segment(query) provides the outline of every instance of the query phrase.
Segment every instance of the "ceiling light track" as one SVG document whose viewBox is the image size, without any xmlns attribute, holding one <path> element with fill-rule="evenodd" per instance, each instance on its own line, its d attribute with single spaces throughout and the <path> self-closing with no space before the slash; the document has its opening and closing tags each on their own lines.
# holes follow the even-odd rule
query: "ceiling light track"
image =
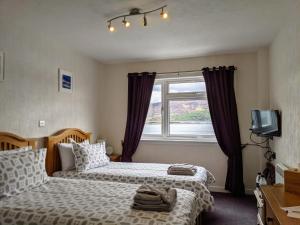
<svg viewBox="0 0 300 225">
<path fill-rule="evenodd" d="M 157 11 L 161 11 L 160 15 L 162 19 L 167 19 L 168 17 L 168 15 L 165 9 L 168 6 L 166 5 L 163 6 L 149 11 L 145 11 L 141 12 L 142 11 L 138 8 L 131 8 L 128 14 L 120 15 L 108 20 L 107 22 L 108 24 L 108 28 L 110 32 L 114 32 L 115 30 L 114 26 L 112 24 L 113 21 L 119 19 L 119 18 L 123 18 L 122 22 L 123 24 L 126 28 L 130 27 L 131 24 L 130 23 L 126 18 L 134 16 L 137 16 L 142 15 L 143 17 L 143 25 L 146 26 L 148 25 L 146 15 Z"/>
</svg>

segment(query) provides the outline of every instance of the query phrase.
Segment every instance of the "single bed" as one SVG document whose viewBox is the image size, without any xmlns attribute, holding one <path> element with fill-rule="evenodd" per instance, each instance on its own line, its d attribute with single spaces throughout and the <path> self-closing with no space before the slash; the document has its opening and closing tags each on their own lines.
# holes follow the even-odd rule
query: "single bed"
<svg viewBox="0 0 300 225">
<path fill-rule="evenodd" d="M 214 205 L 214 200 L 208 189 L 208 186 L 213 183 L 215 179 L 211 173 L 202 167 L 197 167 L 197 173 L 193 176 L 177 176 L 167 174 L 167 169 L 170 165 L 169 164 L 147 163 L 130 163 L 112 162 L 106 166 L 100 167 L 83 172 L 77 172 L 76 170 L 66 171 L 61 171 L 61 164 L 57 146 L 58 143 L 67 143 L 70 137 L 79 142 L 83 141 L 86 139 L 90 139 L 91 133 L 87 133 L 78 129 L 67 129 L 60 131 L 56 134 L 48 137 L 48 146 L 47 144 L 49 159 L 47 169 L 48 174 L 57 177 L 77 179 L 96 180 L 140 184 L 147 184 L 184 189 L 194 192 L 196 194 L 197 204 L 201 211 L 209 211 L 213 209 Z"/>
<path fill-rule="evenodd" d="M 0 132 L 0 151 L 7 150 L 15 149 L 24 147 L 31 146 L 34 150 L 37 146 L 37 141 L 34 139 L 26 139 L 14 134 L 6 132 Z"/>
<path fill-rule="evenodd" d="M 13 224 L 36 224 L 40 225 L 65 224 L 83 224 L 105 224 L 109 225 L 116 224 L 133 224 L 173 225 L 192 225 L 200 211 L 196 206 L 194 193 L 186 190 L 178 189 L 177 192 L 178 196 L 176 205 L 171 212 L 151 212 L 131 209 L 132 200 L 136 189 L 140 185 L 111 182 L 98 181 L 78 180 L 58 178 L 51 178 L 47 184 L 37 187 L 18 195 L 0 200 L 0 224 L 4 225 Z"/>
<path fill-rule="evenodd" d="M 73 225 L 94 225 L 98 224 L 117 225 L 125 224 L 154 225 L 169 225 L 173 224 L 184 225 L 193 225 L 195 221 L 200 222 L 197 218 L 201 210 L 197 205 L 195 193 L 185 190 L 177 189 L 177 201 L 174 209 L 170 212 L 162 212 L 144 211 L 131 209 L 135 192 L 140 185 L 133 184 L 103 181 L 95 181 L 58 178 L 50 177 L 46 184 L 31 188 L 24 192 L 8 197 L 4 197 L 0 198 L 0 225 L 25 224 L 51 225 L 55 224 L 62 225 L 66 224 Z M 0 150 L 9 150 L 30 145 L 36 146 L 36 142 L 22 138 L 12 134 L 6 133 L 0 133 L 0 140 L 1 146 L 6 146 Z"/>
</svg>

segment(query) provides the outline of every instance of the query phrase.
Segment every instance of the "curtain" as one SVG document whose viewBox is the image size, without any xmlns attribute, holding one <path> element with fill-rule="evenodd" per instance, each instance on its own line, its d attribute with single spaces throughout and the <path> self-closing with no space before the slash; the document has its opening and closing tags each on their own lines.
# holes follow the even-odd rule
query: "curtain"
<svg viewBox="0 0 300 225">
<path fill-rule="evenodd" d="M 242 150 L 238 118 L 234 87 L 234 66 L 227 67 L 211 68 L 213 69 L 205 68 L 203 70 L 203 74 L 206 86 L 207 92 L 208 103 L 212 122 L 217 141 L 221 149 L 228 158 L 228 164 L 225 188 L 235 195 L 242 195 L 245 193 L 243 179 L 243 173 Z"/>
<path fill-rule="evenodd" d="M 146 119 L 151 97 L 153 87 L 156 75 L 155 73 L 142 72 L 144 73 L 128 73 L 128 100 L 127 117 L 127 121 L 124 140 L 123 144 L 123 148 L 121 160 L 123 162 L 132 162 L 132 157 L 136 150 L 138 146 L 143 130 Z"/>
</svg>

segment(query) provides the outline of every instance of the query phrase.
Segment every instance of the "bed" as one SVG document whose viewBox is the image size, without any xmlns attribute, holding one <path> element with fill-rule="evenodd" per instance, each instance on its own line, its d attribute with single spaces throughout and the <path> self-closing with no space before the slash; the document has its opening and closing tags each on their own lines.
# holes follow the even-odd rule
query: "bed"
<svg viewBox="0 0 300 225">
<path fill-rule="evenodd" d="M 132 200 L 136 190 L 141 185 L 133 184 L 103 181 L 94 181 L 78 179 L 67 179 L 50 177 L 48 181 L 42 185 L 31 188 L 21 193 L 8 197 L 4 197 L 0 198 L 0 225 L 25 224 L 54 225 L 52 224 L 87 225 L 105 224 L 112 225 L 130 224 L 149 225 L 169 225 L 173 224 L 184 225 L 193 225 L 196 220 L 199 224 L 199 219 L 195 220 L 200 212 L 200 208 L 196 205 L 196 196 L 193 192 L 181 189 L 177 189 L 177 201 L 174 209 L 170 212 L 164 212 L 144 211 L 131 209 Z M 9 133 L 0 133 L 0 138 L 1 150 L 12 150 L 16 148 L 28 146 L 36 146 L 36 141 L 25 139 Z"/>
<path fill-rule="evenodd" d="M 0 151 L 7 150 L 15 149 L 23 147 L 31 146 L 34 150 L 37 146 L 37 141 L 34 139 L 26 139 L 14 134 L 6 132 L 0 132 Z"/>
<path fill-rule="evenodd" d="M 147 163 L 130 163 L 112 162 L 105 166 L 93 169 L 83 172 L 77 172 L 76 170 L 66 171 L 61 171 L 61 165 L 57 145 L 59 143 L 66 143 L 70 137 L 79 142 L 81 142 L 86 139 L 90 139 L 91 134 L 78 129 L 67 129 L 60 131 L 56 134 L 48 137 L 48 146 L 47 144 L 49 158 L 48 163 L 50 163 L 47 168 L 48 174 L 57 177 L 77 179 L 95 180 L 141 184 L 147 184 L 177 188 L 188 190 L 193 192 L 196 194 L 197 204 L 201 211 L 211 211 L 214 206 L 214 200 L 207 187 L 214 182 L 214 178 L 212 174 L 203 167 L 197 167 L 197 172 L 195 176 L 176 176 L 167 174 L 167 169 L 170 165 L 169 164 Z"/>
<path fill-rule="evenodd" d="M 193 225 L 199 211 L 195 205 L 195 195 L 191 192 L 179 189 L 177 190 L 178 196 L 177 202 L 175 207 L 170 213 L 164 212 L 150 212 L 131 209 L 132 200 L 138 185 L 132 184 L 121 184 L 114 182 L 93 181 L 56 178 L 51 178 L 47 184 L 34 188 L 29 191 L 23 193 L 9 198 L 0 199 L 0 224 L 37 224 L 42 225 L 63 224 L 110 224 L 152 224 L 169 225 L 173 224 L 188 225 Z"/>
</svg>

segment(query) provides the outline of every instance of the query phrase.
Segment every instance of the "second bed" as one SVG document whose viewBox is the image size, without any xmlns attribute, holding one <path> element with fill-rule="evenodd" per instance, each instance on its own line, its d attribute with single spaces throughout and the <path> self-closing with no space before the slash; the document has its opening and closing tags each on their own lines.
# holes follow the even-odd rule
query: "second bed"
<svg viewBox="0 0 300 225">
<path fill-rule="evenodd" d="M 215 180 L 213 175 L 209 171 L 202 167 L 197 166 L 197 173 L 193 176 L 184 176 L 168 175 L 167 170 L 170 164 L 149 163 L 133 163 L 111 162 L 108 165 L 89 170 L 82 172 L 77 172 L 76 170 L 62 171 L 61 168 L 61 162 L 58 151 L 57 145 L 60 143 L 67 143 L 69 138 L 71 138 L 79 142 L 90 139 L 90 134 L 77 129 L 65 129 L 48 138 L 48 152 L 46 165 L 48 174 L 57 177 L 76 179 L 95 180 L 119 182 L 137 184 L 148 184 L 156 186 L 160 186 L 184 189 L 194 192 L 196 194 L 197 204 L 201 211 L 209 211 L 213 209 L 214 205 L 214 200 L 207 187 L 212 184 Z"/>
</svg>

